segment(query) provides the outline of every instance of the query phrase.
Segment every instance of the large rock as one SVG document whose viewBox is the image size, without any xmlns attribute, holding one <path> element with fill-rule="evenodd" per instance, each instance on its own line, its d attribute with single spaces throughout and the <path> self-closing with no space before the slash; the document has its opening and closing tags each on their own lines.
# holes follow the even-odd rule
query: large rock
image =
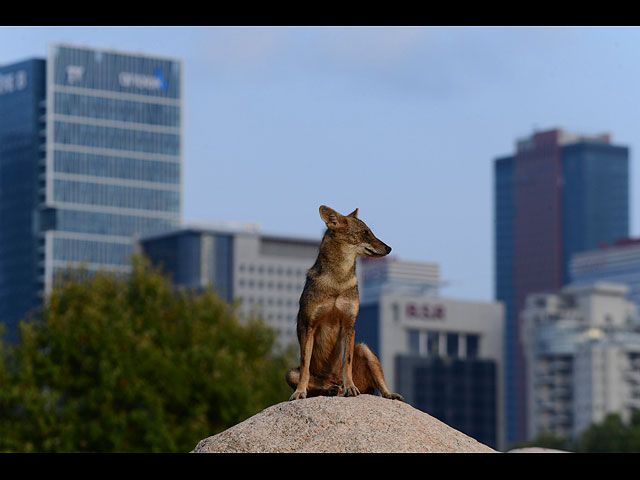
<svg viewBox="0 0 640 480">
<path fill-rule="evenodd" d="M 193 453 L 221 453 L 236 452 L 247 453 L 292 452 L 354 453 L 363 452 L 425 452 L 442 453 L 446 452 L 497 453 L 493 449 L 458 431 L 406 403 L 371 395 L 363 394 L 357 397 L 319 397 L 279 403 L 220 433 L 199 441 Z"/>
</svg>

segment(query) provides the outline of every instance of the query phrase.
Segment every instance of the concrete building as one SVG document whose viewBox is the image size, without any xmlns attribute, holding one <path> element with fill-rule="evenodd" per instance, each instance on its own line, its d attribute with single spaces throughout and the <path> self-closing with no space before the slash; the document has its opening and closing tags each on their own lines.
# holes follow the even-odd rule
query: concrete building
<svg viewBox="0 0 640 480">
<path fill-rule="evenodd" d="M 527 296 L 532 293 L 558 291 L 569 279 L 569 262 L 575 253 L 597 248 L 599 242 L 610 242 L 629 235 L 629 152 L 627 147 L 613 144 L 610 135 L 574 135 L 559 129 L 533 133 L 530 137 L 516 140 L 516 153 L 496 159 L 494 163 L 495 271 L 495 298 L 505 304 L 506 320 L 505 324 L 507 440 L 509 444 L 527 439 L 526 370 L 520 339 L 522 338 L 519 317 Z"/>
<path fill-rule="evenodd" d="M 142 238 L 139 243 L 142 251 L 156 264 L 162 265 L 175 284 L 187 287 L 204 288 L 211 286 L 227 301 L 241 300 L 239 313 L 244 316 L 257 315 L 278 332 L 278 343 L 283 346 L 297 342 L 296 327 L 299 299 L 305 283 L 307 271 L 315 262 L 321 240 L 264 234 L 259 232 L 255 225 L 247 224 L 239 229 L 209 228 L 203 226 L 189 227 Z"/>
<path fill-rule="evenodd" d="M 575 438 L 589 425 L 602 421 L 607 414 L 618 411 L 626 421 L 630 418 L 632 409 L 640 408 L 640 322 L 636 305 L 627 300 L 628 287 L 618 284 L 599 282 L 594 284 L 569 286 L 554 294 L 533 294 L 529 296 L 521 317 L 523 327 L 522 339 L 527 360 L 528 376 L 528 430 L 531 439 L 544 431 L 565 438 Z"/>
<path fill-rule="evenodd" d="M 134 237 L 176 227 L 180 223 L 182 187 L 182 62 L 176 59 L 90 48 L 57 43 L 49 45 L 47 59 L 34 59 L 0 67 L 0 320 L 8 326 L 8 340 L 15 340 L 17 322 L 31 309 L 39 306 L 51 288 L 58 271 L 69 266 L 83 265 L 90 270 L 129 271 Z"/>
<path fill-rule="evenodd" d="M 368 269 L 381 270 L 380 262 L 389 262 L 387 272 L 393 272 L 384 283 L 377 277 L 372 287 L 379 293 L 373 299 L 365 280 L 361 290 L 365 292 L 368 302 L 361 302 L 360 311 L 356 324 L 356 341 L 364 341 L 380 359 L 387 382 L 392 390 L 402 394 L 407 402 L 480 441 L 495 448 L 503 448 L 503 306 L 498 303 L 486 303 L 443 298 L 434 293 L 433 287 L 439 285 L 438 270 L 433 264 L 422 264 L 421 274 L 418 262 L 404 262 L 386 258 L 373 262 L 362 262 L 360 266 L 362 278 L 370 278 Z M 426 279 L 422 289 L 416 278 Z M 404 271 L 406 276 L 397 274 Z"/>
</svg>

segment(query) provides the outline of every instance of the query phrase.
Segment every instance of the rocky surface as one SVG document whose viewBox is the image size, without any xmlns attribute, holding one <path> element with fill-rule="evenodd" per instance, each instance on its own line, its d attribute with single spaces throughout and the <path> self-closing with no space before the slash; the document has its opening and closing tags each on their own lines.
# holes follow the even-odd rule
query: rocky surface
<svg viewBox="0 0 640 480">
<path fill-rule="evenodd" d="M 329 453 L 401 453 L 412 452 L 435 453 L 497 453 L 493 449 L 458 431 L 429 415 L 405 403 L 376 396 L 363 394 L 357 397 L 318 397 L 279 403 L 220 433 L 202 440 L 194 448 L 193 453 L 264 453 L 287 452 Z"/>
<path fill-rule="evenodd" d="M 527 447 L 523 448 L 517 448 L 509 451 L 506 453 L 571 453 L 566 451 L 554 449 L 538 447 Z"/>
</svg>

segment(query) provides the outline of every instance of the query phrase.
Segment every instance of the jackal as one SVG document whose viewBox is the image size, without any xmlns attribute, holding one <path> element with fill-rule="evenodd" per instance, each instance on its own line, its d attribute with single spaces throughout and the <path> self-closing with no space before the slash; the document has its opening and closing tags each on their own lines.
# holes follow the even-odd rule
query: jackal
<svg viewBox="0 0 640 480">
<path fill-rule="evenodd" d="M 290 400 L 322 395 L 356 396 L 362 393 L 374 393 L 376 388 L 384 398 L 403 400 L 401 395 L 389 392 L 379 360 L 364 343 L 354 344 L 355 331 L 354 326 L 359 310 L 359 301 L 355 262 L 357 256 L 382 257 L 389 253 L 391 248 L 374 236 L 366 224 L 357 218 L 358 208 L 346 217 L 324 205 L 319 208 L 320 216 L 328 227 L 323 237 L 315 264 L 308 270 L 305 286 L 301 295 L 297 324 L 297 334 L 300 347 L 300 366 L 287 372 L 285 379 L 294 390 Z"/>
</svg>

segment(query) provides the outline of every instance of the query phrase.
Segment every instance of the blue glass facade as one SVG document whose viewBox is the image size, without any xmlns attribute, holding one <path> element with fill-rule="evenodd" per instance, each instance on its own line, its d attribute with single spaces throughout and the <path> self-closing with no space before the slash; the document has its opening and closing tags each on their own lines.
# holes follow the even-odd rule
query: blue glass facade
<svg viewBox="0 0 640 480">
<path fill-rule="evenodd" d="M 15 323 L 35 305 L 38 297 L 38 243 L 34 234 L 38 219 L 39 191 L 39 161 L 44 157 L 42 132 L 44 128 L 45 60 L 31 60 L 0 68 L 0 321 L 8 327 L 8 340 L 15 340 Z"/>
<path fill-rule="evenodd" d="M 355 332 L 355 341 L 367 344 L 372 351 L 381 359 L 380 342 L 380 330 L 379 325 L 380 307 L 378 302 L 376 302 L 360 306 Z"/>
<path fill-rule="evenodd" d="M 145 255 L 166 274 L 171 278 L 174 284 L 189 288 L 203 289 L 212 286 L 219 296 L 229 302 L 234 301 L 233 282 L 233 254 L 234 248 L 233 235 L 217 232 L 186 229 L 141 239 L 140 244 Z"/>
<path fill-rule="evenodd" d="M 92 271 L 100 269 L 129 271 L 134 238 L 173 229 L 179 225 L 181 209 L 182 110 L 181 62 L 177 60 L 93 49 L 53 43 L 46 60 L 35 60 L 0 68 L 0 181 L 6 184 L 0 191 L 0 220 L 3 224 L 0 251 L 0 321 L 13 324 L 31 308 L 38 305 L 49 290 L 58 271 L 72 265 L 82 264 Z"/>
<path fill-rule="evenodd" d="M 506 426 L 505 437 L 507 446 L 527 439 L 526 424 L 526 374 L 522 350 L 518 315 L 529 293 L 554 292 L 569 281 L 569 265 L 573 254 L 598 247 L 599 242 L 608 242 L 628 236 L 629 194 L 628 148 L 610 144 L 607 136 L 589 140 L 582 137 L 568 136 L 559 129 L 534 134 L 531 138 L 519 142 L 516 155 L 494 160 L 495 276 L 495 296 L 505 307 L 505 380 Z"/>
<path fill-rule="evenodd" d="M 635 303 L 640 310 L 640 238 L 619 240 L 611 244 L 604 244 L 599 248 L 580 253 L 572 258 L 570 266 L 570 283 L 574 285 L 590 285 L 600 281 L 624 284 L 630 288 L 626 299 Z"/>
<path fill-rule="evenodd" d="M 627 237 L 629 232 L 629 175 L 628 148 L 598 143 L 581 142 L 565 146 L 562 150 L 563 188 L 563 285 L 570 282 L 569 264 L 573 254 L 596 249 L 603 242 L 612 242 Z"/>
<path fill-rule="evenodd" d="M 46 198 L 47 228 L 41 231 L 46 257 L 45 287 L 47 291 L 57 271 L 72 263 L 82 263 L 92 270 L 106 268 L 127 271 L 133 250 L 132 238 L 168 230 L 178 225 L 181 211 L 181 63 L 174 60 L 55 44 L 50 47 L 47 69 L 47 129 Z"/>
<path fill-rule="evenodd" d="M 516 342 L 515 325 L 513 320 L 514 299 L 514 242 L 513 238 L 514 206 L 514 157 L 511 156 L 497 159 L 494 164 L 494 204 L 496 220 L 494 224 L 495 256 L 495 270 L 494 274 L 495 288 L 495 298 L 504 304 L 505 314 L 504 335 L 504 359 L 513 359 L 516 354 Z M 515 417 L 515 362 L 506 360 L 503 365 L 504 379 L 505 437 L 510 444 L 516 439 Z"/>
</svg>

